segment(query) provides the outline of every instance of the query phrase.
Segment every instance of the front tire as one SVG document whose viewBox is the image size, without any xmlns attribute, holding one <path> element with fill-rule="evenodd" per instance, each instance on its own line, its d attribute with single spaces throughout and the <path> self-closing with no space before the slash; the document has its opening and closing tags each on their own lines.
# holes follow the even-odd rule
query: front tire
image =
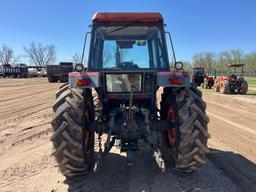
<svg viewBox="0 0 256 192">
<path fill-rule="evenodd" d="M 60 171 L 64 176 L 71 177 L 85 174 L 89 171 L 93 169 L 94 165 L 94 132 L 90 132 L 87 128 L 88 122 L 93 120 L 93 109 L 91 89 L 84 92 L 80 89 L 68 88 L 66 84 L 64 91 L 57 95 L 57 98 L 53 106 L 54 115 L 51 123 L 54 131 L 51 139 L 54 149 L 53 155 L 58 163 Z"/>
<path fill-rule="evenodd" d="M 172 169 L 183 172 L 191 172 L 195 170 L 205 163 L 205 154 L 209 151 L 207 145 L 207 141 L 210 136 L 207 126 L 209 120 L 207 116 L 205 111 L 206 107 L 206 103 L 202 99 L 202 93 L 196 87 L 192 86 L 188 89 L 180 90 L 174 94 L 167 90 L 165 91 L 170 93 L 164 93 L 161 111 L 162 113 L 167 110 L 165 106 L 171 106 L 174 108 L 174 112 L 176 133 L 176 140 L 175 144 L 171 144 L 166 130 L 160 133 L 160 150 L 167 169 Z"/>
</svg>

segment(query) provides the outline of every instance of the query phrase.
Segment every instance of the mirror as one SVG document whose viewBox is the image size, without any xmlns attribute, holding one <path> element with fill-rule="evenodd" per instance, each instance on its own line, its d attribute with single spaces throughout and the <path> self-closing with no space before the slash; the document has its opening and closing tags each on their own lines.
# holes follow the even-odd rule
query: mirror
<svg viewBox="0 0 256 192">
<path fill-rule="evenodd" d="M 183 62 L 177 61 L 179 62 L 176 62 L 174 66 L 176 70 L 183 70 Z"/>
<path fill-rule="evenodd" d="M 147 40 L 137 40 L 137 43 L 136 41 L 137 46 L 145 46 L 147 42 L 145 41 Z"/>
<path fill-rule="evenodd" d="M 122 49 L 129 49 L 133 48 L 133 46 L 135 43 L 135 41 L 118 41 L 116 42 L 119 48 Z"/>
</svg>

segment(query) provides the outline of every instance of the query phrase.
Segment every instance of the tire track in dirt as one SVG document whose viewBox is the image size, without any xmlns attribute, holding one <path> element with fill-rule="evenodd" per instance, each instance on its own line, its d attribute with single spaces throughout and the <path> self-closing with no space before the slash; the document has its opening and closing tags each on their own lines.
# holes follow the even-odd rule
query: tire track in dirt
<svg viewBox="0 0 256 192">
<path fill-rule="evenodd" d="M 148 150 L 142 149 L 142 150 L 134 153 L 134 162 L 133 166 L 128 166 L 126 157 L 119 156 L 116 154 L 111 153 L 106 158 L 102 164 L 101 169 L 97 174 L 90 174 L 84 177 L 68 180 L 69 188 L 69 192 L 100 192 L 104 191 L 119 192 L 176 192 L 178 191 L 183 192 L 201 191 L 210 192 L 224 192 L 229 191 L 236 192 L 241 191 L 229 178 L 225 176 L 223 172 L 217 169 L 213 163 L 209 162 L 193 175 L 179 175 L 175 174 L 171 171 L 161 172 L 157 165 L 153 159 L 152 155 Z"/>
<path fill-rule="evenodd" d="M 0 171 L 0 187 L 4 187 L 20 181 L 24 180 L 24 178 L 33 176 L 40 173 L 41 170 L 53 167 L 55 166 L 55 161 L 50 155 L 50 150 L 49 135 L 39 140 L 35 140 L 24 144 L 19 146 L 15 145 L 12 148 L 11 154 L 17 154 L 14 156 L 9 154 L 5 154 L 1 156 L 2 160 L 5 164 L 5 167 L 1 166 Z M 34 152 L 34 156 L 28 155 L 32 153 L 30 152 Z"/>
<path fill-rule="evenodd" d="M 24 118 L 25 117 L 29 116 L 37 112 L 43 111 L 44 110 L 49 109 L 49 104 L 47 103 L 43 104 L 38 106 L 40 107 L 34 108 L 30 108 L 26 110 L 21 111 L 17 114 L 14 115 L 16 116 L 11 116 L 5 119 L 0 121 L 0 127 L 4 126 L 5 124 L 10 123 L 16 121 L 16 122 Z M 0 129 L 1 131 L 1 127 Z"/>
<path fill-rule="evenodd" d="M 256 100 L 256 96 L 254 97 L 249 96 L 249 100 L 247 95 L 239 95 L 239 97 L 231 95 L 232 96 L 226 95 L 224 97 L 220 94 L 206 92 L 204 95 L 205 100 L 207 103 L 207 113 L 210 117 L 209 130 L 212 137 L 209 141 L 210 146 L 214 147 L 223 148 L 227 148 L 243 155 L 256 163 L 256 126 L 255 128 L 256 117 L 255 113 L 256 105 L 253 104 Z M 252 99 L 255 98 L 255 100 Z"/>
<path fill-rule="evenodd" d="M 214 118 L 224 122 L 232 126 L 233 127 L 238 127 L 236 128 L 241 129 L 251 134 L 256 135 L 256 130 L 253 129 L 248 127 L 241 124 L 236 123 L 221 116 L 217 115 L 216 115 L 213 113 L 208 111 L 207 114 Z"/>
<path fill-rule="evenodd" d="M 8 105 L 8 104 L 17 100 L 21 100 L 21 101 L 23 100 L 24 102 L 24 99 L 29 99 L 29 97 L 30 97 L 34 98 L 33 97 L 42 93 L 45 93 L 50 91 L 48 90 L 43 90 L 45 91 L 32 92 L 32 95 L 31 93 L 29 94 L 22 94 L 14 97 L 10 97 L 5 99 L 0 100 L 0 103 L 7 102 L 4 104 Z M 23 91 L 26 92 L 26 90 Z"/>
</svg>

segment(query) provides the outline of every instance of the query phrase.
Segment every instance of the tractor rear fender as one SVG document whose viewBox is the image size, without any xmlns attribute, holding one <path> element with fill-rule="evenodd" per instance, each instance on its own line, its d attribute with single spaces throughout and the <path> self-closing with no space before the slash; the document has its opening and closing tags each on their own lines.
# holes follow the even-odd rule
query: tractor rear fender
<svg viewBox="0 0 256 192">
<path fill-rule="evenodd" d="M 98 72 L 88 72 L 82 71 L 84 72 L 73 72 L 69 73 L 69 81 L 71 88 L 96 88 L 100 86 L 100 73 Z"/>
<path fill-rule="evenodd" d="M 190 87 L 190 78 L 189 73 L 182 71 L 178 71 L 170 72 L 172 71 L 168 71 L 166 72 L 158 72 L 157 75 L 157 84 L 158 86 L 167 87 Z"/>
</svg>

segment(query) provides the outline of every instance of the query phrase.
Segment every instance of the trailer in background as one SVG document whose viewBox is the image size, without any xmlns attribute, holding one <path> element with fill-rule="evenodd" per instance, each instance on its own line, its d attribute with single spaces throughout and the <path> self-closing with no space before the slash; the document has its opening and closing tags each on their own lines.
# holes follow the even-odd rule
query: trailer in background
<svg viewBox="0 0 256 192">
<path fill-rule="evenodd" d="M 46 66 L 48 79 L 50 83 L 57 82 L 59 81 L 63 83 L 64 82 L 68 82 L 68 73 L 72 72 L 73 70 L 73 63 L 71 62 L 60 62 L 59 65 L 48 65 Z"/>
<path fill-rule="evenodd" d="M 17 77 L 24 78 L 28 77 L 28 69 L 26 65 L 24 64 L 20 64 L 15 66 L 9 65 L 1 65 L 0 68 L 0 76 L 4 77 L 8 77 L 17 78 Z"/>
</svg>

